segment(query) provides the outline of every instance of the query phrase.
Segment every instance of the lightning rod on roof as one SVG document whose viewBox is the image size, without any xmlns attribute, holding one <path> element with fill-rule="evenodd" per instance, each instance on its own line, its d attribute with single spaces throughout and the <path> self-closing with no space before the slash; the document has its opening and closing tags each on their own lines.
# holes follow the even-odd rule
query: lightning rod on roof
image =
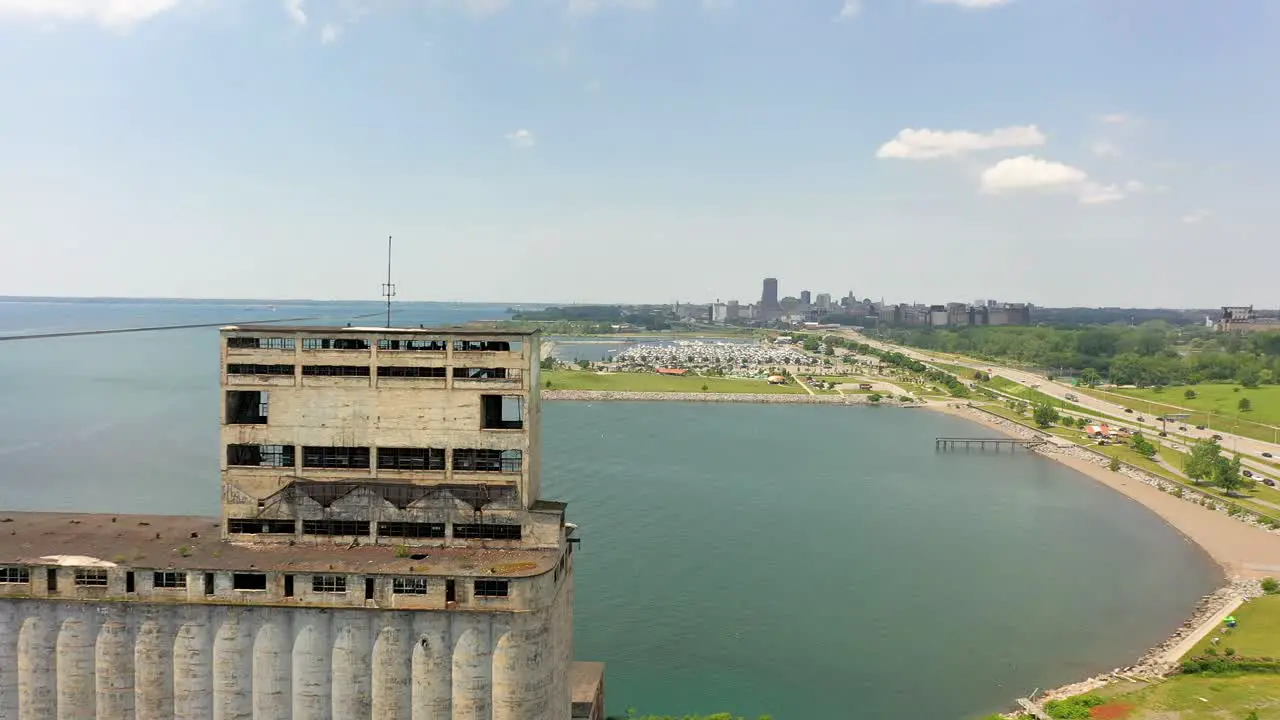
<svg viewBox="0 0 1280 720">
<path fill-rule="evenodd" d="M 392 313 L 391 309 L 392 299 L 396 293 L 395 286 L 392 282 L 392 237 L 388 235 L 387 252 L 387 280 L 382 286 L 382 294 L 386 299 L 386 327 L 390 329 Z"/>
</svg>

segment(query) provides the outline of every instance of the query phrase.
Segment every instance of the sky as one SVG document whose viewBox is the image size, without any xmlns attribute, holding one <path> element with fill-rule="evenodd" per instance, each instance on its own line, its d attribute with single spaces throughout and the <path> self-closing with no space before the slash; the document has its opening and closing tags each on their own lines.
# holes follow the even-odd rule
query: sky
<svg viewBox="0 0 1280 720">
<path fill-rule="evenodd" d="M 763 276 L 777 276 L 783 296 L 810 291 L 929 303 L 993 298 L 1046 305 L 1207 307 L 1230 304 L 1280 305 L 1280 221 L 1277 217 L 1280 109 L 1280 2 L 1255 0 L 48 0 L 0 0 L 0 295 L 379 299 L 389 235 L 394 237 L 394 276 L 400 300 L 546 302 L 758 301 Z"/>
</svg>

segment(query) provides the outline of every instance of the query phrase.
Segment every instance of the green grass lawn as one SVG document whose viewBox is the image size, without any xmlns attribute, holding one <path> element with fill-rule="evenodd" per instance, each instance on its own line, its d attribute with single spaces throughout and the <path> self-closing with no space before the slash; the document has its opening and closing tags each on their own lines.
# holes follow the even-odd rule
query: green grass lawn
<svg viewBox="0 0 1280 720">
<path fill-rule="evenodd" d="M 797 386 L 794 381 L 784 385 L 772 385 L 763 380 L 690 376 L 681 377 L 659 375 L 655 373 L 601 373 L 557 370 L 542 372 L 543 389 L 556 390 L 596 390 L 622 392 L 668 392 L 695 393 L 704 392 L 701 387 L 706 384 L 708 393 L 740 393 L 805 394 L 805 390 Z"/>
<path fill-rule="evenodd" d="M 1236 629 L 1220 628 L 1218 632 L 1212 633 L 1194 647 L 1187 657 L 1193 657 L 1204 654 L 1205 649 L 1213 646 L 1211 638 L 1216 635 L 1221 639 L 1217 647 L 1220 653 L 1224 648 L 1234 648 L 1238 656 L 1245 657 L 1280 657 L 1280 595 L 1267 595 L 1243 604 L 1234 614 L 1239 623 Z"/>
<path fill-rule="evenodd" d="M 1175 676 L 1155 684 L 1133 683 L 1116 683 L 1097 692 L 1112 703 L 1131 707 L 1129 712 L 1123 720 L 1243 720 L 1250 711 L 1256 711 L 1261 720 L 1280 718 L 1280 675 L 1268 674 L 1243 674 L 1230 676 L 1186 675 Z"/>
<path fill-rule="evenodd" d="M 1193 386 L 1174 386 L 1162 390 L 1125 388 L 1108 390 L 1081 388 L 1080 390 L 1104 400 L 1133 408 L 1135 412 L 1155 415 L 1169 413 L 1191 413 L 1185 422 L 1190 425 L 1201 425 L 1268 442 L 1276 442 L 1280 433 L 1273 425 L 1280 425 L 1280 386 L 1270 385 L 1251 390 L 1228 384 L 1204 384 Z M 1249 397 L 1253 408 L 1250 412 L 1240 413 L 1237 408 L 1240 397 Z M 1183 394 L 1188 389 L 1196 390 L 1197 397 L 1188 401 Z"/>
</svg>

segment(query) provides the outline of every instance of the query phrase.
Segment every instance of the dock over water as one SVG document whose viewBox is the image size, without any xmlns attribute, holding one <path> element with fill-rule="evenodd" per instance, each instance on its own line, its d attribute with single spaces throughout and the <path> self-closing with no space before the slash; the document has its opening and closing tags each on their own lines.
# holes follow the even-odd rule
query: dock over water
<svg viewBox="0 0 1280 720">
<path fill-rule="evenodd" d="M 1048 442 L 1043 438 L 972 438 L 938 437 L 935 441 L 935 451 L 950 451 L 959 449 L 984 451 L 990 448 L 998 452 L 1003 448 L 1012 451 L 1017 448 L 1032 449 Z"/>
</svg>

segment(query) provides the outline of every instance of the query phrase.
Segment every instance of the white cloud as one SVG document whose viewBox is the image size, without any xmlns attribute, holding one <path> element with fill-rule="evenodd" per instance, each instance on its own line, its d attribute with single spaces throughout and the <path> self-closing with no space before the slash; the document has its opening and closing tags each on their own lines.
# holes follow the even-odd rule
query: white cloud
<svg viewBox="0 0 1280 720">
<path fill-rule="evenodd" d="M 904 129 L 896 137 L 879 148 L 876 157 L 884 159 L 931 159 L 956 156 L 971 152 L 1002 148 L 1017 148 L 1043 145 L 1048 138 L 1034 125 L 997 129 L 985 134 L 968 131 L 940 131 L 924 129 Z"/>
<path fill-rule="evenodd" d="M 1120 149 L 1116 144 L 1104 140 L 1091 143 L 1090 150 L 1095 156 L 1102 157 L 1119 157 L 1121 153 Z"/>
<path fill-rule="evenodd" d="M 1084 204 L 1103 204 L 1125 199 L 1126 193 L 1117 185 L 1102 185 L 1094 183 L 1086 183 L 1080 194 L 1080 202 Z"/>
<path fill-rule="evenodd" d="M 45 23 L 52 22 L 91 22 L 115 29 L 125 29 L 174 8 L 179 4 L 179 0 L 0 0 L 0 19 L 33 20 Z"/>
<path fill-rule="evenodd" d="M 1031 189 L 1073 188 L 1082 189 L 1088 180 L 1088 175 L 1084 171 L 1061 163 L 1045 160 L 1031 154 L 1003 160 L 983 172 L 981 178 L 981 185 L 984 192 L 995 194 L 1004 192 Z"/>
<path fill-rule="evenodd" d="M 854 18 L 860 14 L 861 10 L 861 0 L 844 0 L 843 4 L 838 14 L 837 19 L 842 20 L 848 20 Z"/>
<path fill-rule="evenodd" d="M 1014 0 L 927 0 L 934 4 L 949 4 L 968 9 L 988 9 L 1011 3 Z"/>
<path fill-rule="evenodd" d="M 333 23 L 328 23 L 322 28 L 320 37 L 322 44 L 330 44 L 336 41 L 341 35 L 343 31 L 343 27 L 339 24 Z"/>
<path fill-rule="evenodd" d="M 285 10 L 293 22 L 298 25 L 304 25 L 308 22 L 308 18 L 303 7 L 305 0 L 282 0 Z"/>
<path fill-rule="evenodd" d="M 1188 224 L 1197 224 L 1208 218 L 1211 214 L 1206 210 L 1202 209 L 1198 209 L 1182 217 L 1182 222 Z"/>
<path fill-rule="evenodd" d="M 512 146 L 519 149 L 527 149 L 532 147 L 536 144 L 536 139 L 534 135 L 530 130 L 524 129 L 518 129 L 505 135 L 505 137 Z"/>
</svg>

